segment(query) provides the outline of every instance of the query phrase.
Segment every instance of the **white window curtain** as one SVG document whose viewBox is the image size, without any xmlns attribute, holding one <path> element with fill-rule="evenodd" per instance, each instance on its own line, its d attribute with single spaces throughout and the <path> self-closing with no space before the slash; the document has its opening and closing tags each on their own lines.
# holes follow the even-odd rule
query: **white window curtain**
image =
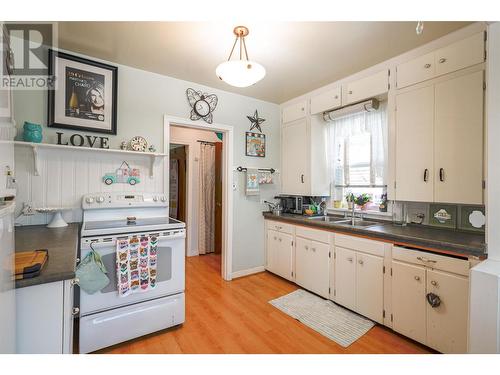
<svg viewBox="0 0 500 375">
<path fill-rule="evenodd" d="M 378 111 L 360 113 L 340 118 L 329 122 L 328 132 L 329 140 L 329 159 L 333 188 L 360 187 L 383 187 L 386 183 L 386 176 L 387 146 L 388 140 L 387 133 L 386 102 L 381 102 Z"/>
<path fill-rule="evenodd" d="M 200 143 L 199 174 L 200 179 L 199 186 L 199 205 L 198 209 L 199 215 L 199 244 L 198 246 L 199 254 L 204 254 L 213 253 L 215 249 L 215 145 L 206 143 Z"/>
</svg>

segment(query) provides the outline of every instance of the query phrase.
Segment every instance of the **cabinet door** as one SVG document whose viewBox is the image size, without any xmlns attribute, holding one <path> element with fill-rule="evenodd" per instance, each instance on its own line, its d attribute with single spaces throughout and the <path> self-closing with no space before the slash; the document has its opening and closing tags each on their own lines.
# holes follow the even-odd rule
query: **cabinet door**
<svg viewBox="0 0 500 375">
<path fill-rule="evenodd" d="M 361 314 L 369 318 L 382 324 L 383 322 L 383 311 L 384 307 L 383 300 L 383 258 L 358 252 L 356 266 L 356 311 Z"/>
<path fill-rule="evenodd" d="M 443 353 L 467 353 L 468 306 L 468 278 L 435 270 L 427 270 L 427 292 L 431 292 L 439 296 L 441 301 L 440 306 L 432 308 L 427 302 L 427 345 Z"/>
<path fill-rule="evenodd" d="M 397 87 L 401 88 L 420 82 L 433 78 L 435 74 L 434 52 L 421 56 L 405 63 L 401 64 L 397 66 Z"/>
<path fill-rule="evenodd" d="M 310 281 L 311 275 L 310 275 L 312 260 L 310 255 L 311 251 L 311 241 L 300 237 L 296 237 L 295 262 L 295 282 L 299 285 L 306 289 L 310 290 Z"/>
<path fill-rule="evenodd" d="M 356 290 L 355 286 L 356 278 L 356 253 L 354 251 L 339 247 L 335 247 L 336 256 L 335 261 L 335 301 L 340 304 L 350 309 L 355 310 L 356 300 Z"/>
<path fill-rule="evenodd" d="M 289 105 L 289 106 L 283 108 L 282 113 L 282 122 L 285 123 L 291 122 L 299 119 L 302 118 L 306 117 L 306 106 L 307 102 L 305 101 L 301 101 L 301 102 Z"/>
<path fill-rule="evenodd" d="M 292 271 L 293 249 L 293 236 L 288 234 L 280 233 L 278 239 L 279 244 L 278 245 L 278 257 L 277 274 L 288 280 L 292 280 Z"/>
<path fill-rule="evenodd" d="M 396 169 L 396 199 L 403 201 L 414 201 L 433 202 L 433 134 L 434 112 L 434 86 L 429 86 L 423 88 L 406 92 L 396 96 L 396 155 L 395 159 Z"/>
<path fill-rule="evenodd" d="M 330 260 L 329 256 L 330 246 L 327 244 L 315 241 L 311 241 L 310 261 L 308 264 L 309 285 L 311 291 L 327 299 L 329 295 L 329 278 Z"/>
<path fill-rule="evenodd" d="M 448 73 L 470 66 L 480 63 L 484 61 L 484 35 L 482 31 L 470 37 L 440 49 L 435 52 L 436 73 L 440 75 Z"/>
<path fill-rule="evenodd" d="M 388 92 L 388 78 L 389 78 L 387 69 L 383 71 L 361 79 L 347 83 L 346 86 L 346 92 L 345 103 L 343 99 L 343 104 L 349 104 L 361 101 Z"/>
<path fill-rule="evenodd" d="M 311 102 L 310 106 L 312 115 L 326 111 L 334 109 L 342 105 L 341 100 L 341 88 L 340 86 L 333 89 L 323 93 L 315 96 L 311 98 Z"/>
<path fill-rule="evenodd" d="M 274 230 L 267 230 L 267 262 L 266 269 L 271 272 L 277 273 L 278 263 L 279 243 L 278 239 L 280 234 Z"/>
<path fill-rule="evenodd" d="M 283 127 L 282 131 L 282 192 L 285 194 L 292 194 L 299 195 L 306 194 L 306 182 L 308 178 L 306 175 L 308 155 L 307 154 L 307 120 L 303 119 Z"/>
<path fill-rule="evenodd" d="M 393 261 L 392 264 L 392 301 L 393 329 L 402 334 L 422 343 L 426 343 L 426 322 L 425 271 L 424 267 Z"/>
<path fill-rule="evenodd" d="M 482 186 L 483 176 L 483 71 L 478 71 L 440 83 L 435 85 L 435 188 L 434 197 L 435 201 L 444 203 L 483 204 L 483 190 Z"/>
</svg>

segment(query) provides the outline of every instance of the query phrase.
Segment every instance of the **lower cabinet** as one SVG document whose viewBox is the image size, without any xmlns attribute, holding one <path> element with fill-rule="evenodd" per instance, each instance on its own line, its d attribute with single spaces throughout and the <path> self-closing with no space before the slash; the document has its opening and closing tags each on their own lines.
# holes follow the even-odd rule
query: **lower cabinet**
<svg viewBox="0 0 500 375">
<path fill-rule="evenodd" d="M 295 279 L 296 283 L 308 290 L 325 298 L 329 298 L 329 279 L 330 265 L 329 261 L 330 253 L 330 248 L 328 244 L 323 243 L 316 241 L 299 237 L 296 237 L 295 268 Z"/>
<path fill-rule="evenodd" d="M 396 260 L 392 260 L 392 305 L 393 329 L 398 332 L 443 353 L 467 353 L 468 306 L 469 284 L 467 276 L 430 268 L 430 261 L 435 268 L 437 261 L 417 256 L 428 263 L 423 265 L 410 264 Z M 455 264 L 446 264 L 447 260 L 445 258 L 443 267 L 457 268 L 457 260 L 454 259 Z"/>
<path fill-rule="evenodd" d="M 288 280 L 293 280 L 293 235 L 286 233 L 282 233 L 275 230 L 267 230 L 267 264 L 266 269 Z"/>
<path fill-rule="evenodd" d="M 334 301 L 371 319 L 380 323 L 383 322 L 384 301 L 383 296 L 383 258 L 378 256 L 371 255 L 340 247 L 335 247 L 335 284 Z"/>
</svg>

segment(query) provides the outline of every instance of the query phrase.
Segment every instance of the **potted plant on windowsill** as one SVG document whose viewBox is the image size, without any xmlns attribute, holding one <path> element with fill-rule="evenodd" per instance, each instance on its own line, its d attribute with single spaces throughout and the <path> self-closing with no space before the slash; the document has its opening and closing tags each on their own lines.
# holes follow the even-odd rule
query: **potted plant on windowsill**
<svg viewBox="0 0 500 375">
<path fill-rule="evenodd" d="M 347 193 L 345 197 L 346 199 L 347 205 L 347 207 L 350 211 L 352 208 L 354 203 L 355 197 L 353 193 L 349 192 L 350 193 Z"/>
<path fill-rule="evenodd" d="M 354 202 L 361 210 L 366 210 L 366 207 L 367 203 L 371 201 L 371 196 L 368 194 L 364 193 L 355 197 Z"/>
</svg>

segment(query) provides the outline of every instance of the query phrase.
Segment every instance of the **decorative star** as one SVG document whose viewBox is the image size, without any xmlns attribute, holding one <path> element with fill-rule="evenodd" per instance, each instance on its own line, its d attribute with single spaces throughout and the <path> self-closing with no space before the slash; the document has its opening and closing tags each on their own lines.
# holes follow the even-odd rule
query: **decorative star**
<svg viewBox="0 0 500 375">
<path fill-rule="evenodd" d="M 257 109 L 256 109 L 253 117 L 249 116 L 247 116 L 251 123 L 250 131 L 254 129 L 255 128 L 260 132 L 262 133 L 261 127 L 260 125 L 266 120 L 262 118 L 259 118 Z"/>
</svg>

